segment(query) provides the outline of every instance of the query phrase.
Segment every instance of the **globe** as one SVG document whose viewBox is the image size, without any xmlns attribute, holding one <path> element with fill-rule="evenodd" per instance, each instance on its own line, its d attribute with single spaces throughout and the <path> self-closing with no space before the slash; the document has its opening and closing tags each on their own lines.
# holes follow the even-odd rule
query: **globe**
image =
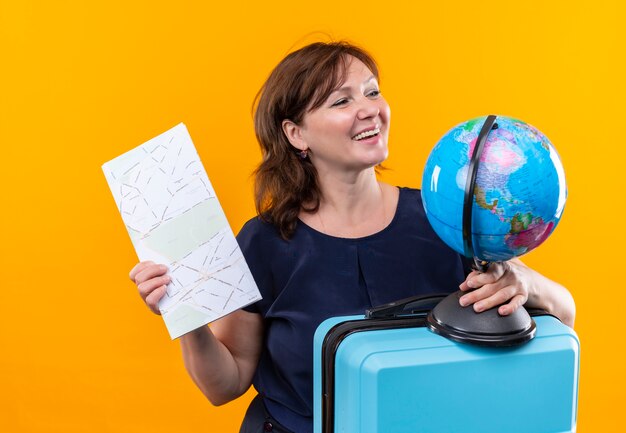
<svg viewBox="0 0 626 433">
<path fill-rule="evenodd" d="M 564 171 L 559 156 L 547 137 L 531 125 L 510 117 L 496 116 L 494 126 L 489 130 L 480 155 L 473 165 L 477 167 L 473 191 L 468 190 L 468 196 L 471 201 L 471 226 L 465 232 L 471 246 L 471 252 L 463 235 L 463 220 L 465 197 L 474 149 L 487 116 L 483 116 L 459 124 L 446 133 L 431 151 L 424 170 L 422 182 L 423 204 L 430 224 L 441 239 L 460 254 L 486 262 L 505 261 L 529 252 L 546 240 L 558 224 L 563 212 L 567 194 Z"/>
</svg>

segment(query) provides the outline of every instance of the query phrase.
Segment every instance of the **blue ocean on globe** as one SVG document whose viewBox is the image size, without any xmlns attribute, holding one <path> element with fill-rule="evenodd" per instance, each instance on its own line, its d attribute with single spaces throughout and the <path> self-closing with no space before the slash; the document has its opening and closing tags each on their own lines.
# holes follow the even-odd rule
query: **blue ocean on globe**
<svg viewBox="0 0 626 433">
<path fill-rule="evenodd" d="M 464 196 L 470 161 L 479 134 L 487 116 L 483 116 L 457 125 L 444 135 L 431 152 L 426 164 L 422 181 L 423 202 L 428 220 L 439 237 L 452 248 L 463 255 L 485 261 L 503 261 L 525 254 L 540 245 L 554 230 L 562 216 L 567 194 L 564 171 L 559 156 L 547 137 L 534 127 L 517 119 L 501 116 L 496 117 L 497 128 L 489 132 L 479 162 L 475 186 L 472 198 L 472 224 L 471 228 L 473 251 L 465 251 L 462 232 Z"/>
</svg>

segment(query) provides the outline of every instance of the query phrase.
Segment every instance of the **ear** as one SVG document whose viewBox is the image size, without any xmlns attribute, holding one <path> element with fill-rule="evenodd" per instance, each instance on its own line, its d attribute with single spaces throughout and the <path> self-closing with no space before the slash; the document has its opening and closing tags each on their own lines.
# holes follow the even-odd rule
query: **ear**
<svg viewBox="0 0 626 433">
<path fill-rule="evenodd" d="M 285 119 L 282 123 L 282 128 L 284 133 L 292 146 L 299 150 L 307 150 L 308 147 L 302 136 L 302 128 L 291 120 Z"/>
</svg>

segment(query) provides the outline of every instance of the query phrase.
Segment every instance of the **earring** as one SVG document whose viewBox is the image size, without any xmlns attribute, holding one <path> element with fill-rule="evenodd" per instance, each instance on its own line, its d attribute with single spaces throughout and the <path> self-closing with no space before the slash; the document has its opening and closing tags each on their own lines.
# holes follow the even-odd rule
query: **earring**
<svg viewBox="0 0 626 433">
<path fill-rule="evenodd" d="M 308 155 L 308 149 L 306 149 L 299 152 L 298 153 L 301 159 L 306 159 Z"/>
</svg>

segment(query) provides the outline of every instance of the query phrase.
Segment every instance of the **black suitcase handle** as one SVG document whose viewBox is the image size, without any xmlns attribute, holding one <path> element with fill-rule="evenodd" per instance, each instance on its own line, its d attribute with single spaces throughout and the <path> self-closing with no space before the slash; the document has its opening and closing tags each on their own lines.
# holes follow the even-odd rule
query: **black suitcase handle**
<svg viewBox="0 0 626 433">
<path fill-rule="evenodd" d="M 402 299 L 375 307 L 366 310 L 365 315 L 367 319 L 375 319 L 394 318 L 426 314 L 431 310 L 442 300 L 450 294 L 447 293 L 437 293 L 439 294 L 419 295 Z M 535 316 L 550 315 L 557 318 L 543 309 L 535 308 L 526 308 L 530 316 Z"/>
<path fill-rule="evenodd" d="M 403 299 L 379 306 L 367 309 L 365 313 L 366 318 L 374 319 L 387 318 L 393 318 L 416 315 L 422 315 L 427 313 L 439 303 L 443 299 L 449 294 L 440 294 L 419 295 Z"/>
</svg>

